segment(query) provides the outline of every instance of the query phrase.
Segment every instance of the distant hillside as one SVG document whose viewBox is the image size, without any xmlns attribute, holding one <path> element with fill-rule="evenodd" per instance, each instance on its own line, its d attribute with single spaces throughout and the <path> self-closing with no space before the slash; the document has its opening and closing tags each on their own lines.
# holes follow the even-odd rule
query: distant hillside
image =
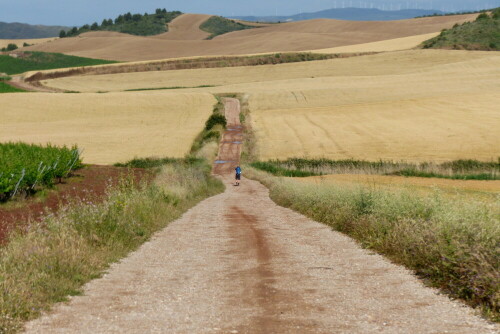
<svg viewBox="0 0 500 334">
<path fill-rule="evenodd" d="M 468 22 L 461 24 L 456 24 L 453 28 L 443 30 L 440 35 L 423 43 L 422 48 L 432 48 L 470 50 L 485 50 L 500 51 L 500 8 L 492 10 L 491 14 L 483 13 L 473 22 Z"/>
<path fill-rule="evenodd" d="M 16 23 L 10 23 L 0 22 L 0 39 L 30 39 L 43 38 L 54 37 L 59 36 L 59 32 L 64 29 L 64 30 L 69 29 L 68 27 L 60 26 L 28 25 L 30 24 Z"/>
<path fill-rule="evenodd" d="M 91 25 L 87 24 L 77 28 L 76 26 L 69 30 L 64 30 L 57 34 L 62 38 L 76 36 L 83 33 L 91 31 L 113 31 L 141 36 L 148 36 L 160 34 L 167 31 L 167 24 L 177 17 L 182 14 L 182 12 L 176 11 L 169 12 L 165 9 L 158 8 L 154 14 L 132 14 L 129 12 L 119 16 L 113 20 L 111 19 L 104 19 L 101 24 L 95 22 Z"/>
<path fill-rule="evenodd" d="M 258 22 L 275 22 L 298 21 L 323 18 L 330 19 L 361 21 L 384 21 L 408 19 L 414 18 L 420 16 L 424 16 L 438 14 L 444 14 L 443 12 L 436 10 L 427 10 L 413 9 L 394 11 L 384 11 L 377 9 L 349 8 L 342 8 L 340 9 L 330 9 L 312 13 L 304 13 L 288 16 L 242 16 L 234 17 L 235 19 Z"/>
</svg>

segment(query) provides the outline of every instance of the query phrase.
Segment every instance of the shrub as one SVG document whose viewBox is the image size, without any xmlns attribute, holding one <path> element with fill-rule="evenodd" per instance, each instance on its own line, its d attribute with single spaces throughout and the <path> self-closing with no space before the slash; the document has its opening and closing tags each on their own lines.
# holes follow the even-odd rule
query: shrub
<svg viewBox="0 0 500 334">
<path fill-rule="evenodd" d="M 215 125 L 219 124 L 223 126 L 225 128 L 227 124 L 227 123 L 226 119 L 224 115 L 217 113 L 215 113 L 210 116 L 210 117 L 206 122 L 205 126 L 205 130 L 208 131 L 212 129 Z"/>
<path fill-rule="evenodd" d="M 18 49 L 18 46 L 16 44 L 10 43 L 9 45 L 8 43 L 7 50 L 8 51 L 12 51 Z"/>
</svg>

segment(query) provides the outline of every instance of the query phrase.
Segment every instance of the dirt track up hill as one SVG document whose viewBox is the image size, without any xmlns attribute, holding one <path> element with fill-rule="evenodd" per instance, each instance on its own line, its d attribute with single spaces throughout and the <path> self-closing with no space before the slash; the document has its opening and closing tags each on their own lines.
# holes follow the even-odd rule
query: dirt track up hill
<svg viewBox="0 0 500 334">
<path fill-rule="evenodd" d="M 195 26 L 206 18 L 202 15 L 184 15 L 173 21 L 172 32 L 152 37 L 134 36 L 116 33 L 91 32 L 72 38 L 67 38 L 26 48 L 26 50 L 35 50 L 49 52 L 57 52 L 93 58 L 127 61 L 147 60 L 206 55 L 226 55 L 286 51 L 303 51 L 366 43 L 437 32 L 447 28 L 451 28 L 454 24 L 474 20 L 477 14 L 422 18 L 408 20 L 379 22 L 363 22 L 322 19 L 271 25 L 257 29 L 252 29 L 225 34 L 210 40 L 178 40 L 183 36 L 187 38 L 202 38 L 202 32 Z"/>
<path fill-rule="evenodd" d="M 362 249 L 352 240 L 291 210 L 279 207 L 270 200 L 268 190 L 258 182 L 244 179 L 239 187 L 232 186 L 232 171 L 223 168 L 219 170 L 227 188 L 225 192 L 202 202 L 158 234 L 131 256 L 114 265 L 104 277 L 87 284 L 84 295 L 72 298 L 69 304 L 59 304 L 52 313 L 28 324 L 26 333 L 333 333 L 496 333 L 498 328 L 474 315 L 470 309 L 424 286 L 408 271 L 391 263 L 382 257 Z M 239 125 L 236 116 L 237 101 L 230 99 L 226 114 L 231 127 Z M 231 160 L 239 160 L 239 150 L 225 150 Z"/>
</svg>

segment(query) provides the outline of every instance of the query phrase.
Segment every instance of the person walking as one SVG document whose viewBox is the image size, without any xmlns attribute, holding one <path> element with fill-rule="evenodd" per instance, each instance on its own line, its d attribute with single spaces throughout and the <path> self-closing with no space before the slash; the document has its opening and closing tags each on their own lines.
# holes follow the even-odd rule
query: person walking
<svg viewBox="0 0 500 334">
<path fill-rule="evenodd" d="M 240 166 L 237 166 L 235 169 L 236 174 L 235 175 L 235 182 L 236 180 L 235 185 L 238 186 L 239 186 L 241 178 L 241 170 Z"/>
</svg>

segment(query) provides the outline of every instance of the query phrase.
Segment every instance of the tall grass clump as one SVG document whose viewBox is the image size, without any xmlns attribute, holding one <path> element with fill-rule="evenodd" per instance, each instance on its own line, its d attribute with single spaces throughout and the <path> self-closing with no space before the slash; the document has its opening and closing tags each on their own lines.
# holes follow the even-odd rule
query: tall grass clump
<svg viewBox="0 0 500 334">
<path fill-rule="evenodd" d="M 500 321 L 500 201 L 490 202 L 451 199 L 436 193 L 429 195 L 416 195 L 412 190 L 390 191 L 367 186 L 350 186 L 312 185 L 300 183 L 291 179 L 278 178 L 248 167 L 247 176 L 257 179 L 269 187 L 271 198 L 280 205 L 288 207 L 325 224 L 356 239 L 365 247 L 381 253 L 413 270 L 432 285 L 445 291 L 454 297 L 460 298 L 475 307 L 481 307 L 491 320 Z"/>
<path fill-rule="evenodd" d="M 22 231 L 13 232 L 8 242 L 0 251 L 0 333 L 13 333 L 21 330 L 24 322 L 37 317 L 54 303 L 66 300 L 67 296 L 80 294 L 82 285 L 92 279 L 99 277 L 110 264 L 125 256 L 147 240 L 156 232 L 201 200 L 222 191 L 223 184 L 210 176 L 210 167 L 207 163 L 201 164 L 174 163 L 164 166 L 152 184 L 134 184 L 133 177 L 123 179 L 117 188 L 109 189 L 108 198 L 103 202 L 75 202 L 65 207 L 55 215 L 49 215 L 41 222 L 30 226 Z"/>
<path fill-rule="evenodd" d="M 370 161 L 349 159 L 345 160 L 316 159 L 296 158 L 291 158 L 286 160 L 272 160 L 265 162 L 256 162 L 252 164 L 253 167 L 273 174 L 277 176 L 302 176 L 318 175 L 331 174 L 364 174 L 395 175 L 421 177 L 429 177 L 468 180 L 500 180 L 500 157 L 498 161 L 485 162 L 474 160 L 457 160 L 441 163 L 424 162 L 420 163 L 385 161 Z"/>
<path fill-rule="evenodd" d="M 28 194 L 33 192 L 38 188 L 52 186 L 56 180 L 67 176 L 72 171 L 81 167 L 82 163 L 80 156 L 80 152 L 76 146 L 71 148 L 48 145 L 44 146 L 21 143 L 0 143 L 0 201 L 4 201 L 20 193 Z"/>
</svg>

